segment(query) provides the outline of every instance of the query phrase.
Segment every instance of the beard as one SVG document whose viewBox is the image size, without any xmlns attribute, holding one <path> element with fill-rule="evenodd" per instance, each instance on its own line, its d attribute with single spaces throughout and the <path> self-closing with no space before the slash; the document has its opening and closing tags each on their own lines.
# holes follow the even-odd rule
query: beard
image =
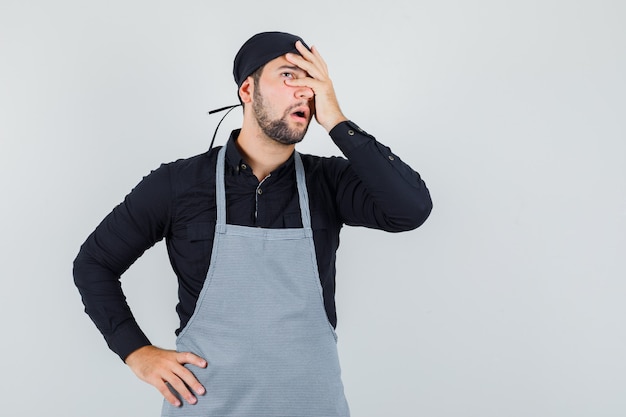
<svg viewBox="0 0 626 417">
<path fill-rule="evenodd" d="M 290 127 L 288 123 L 291 111 L 302 104 L 293 105 L 285 111 L 281 119 L 272 119 L 269 113 L 260 90 L 257 85 L 253 93 L 254 100 L 252 107 L 258 124 L 264 134 L 277 142 L 286 145 L 292 145 L 298 143 L 303 140 L 308 128 L 308 124 L 300 129 Z"/>
</svg>

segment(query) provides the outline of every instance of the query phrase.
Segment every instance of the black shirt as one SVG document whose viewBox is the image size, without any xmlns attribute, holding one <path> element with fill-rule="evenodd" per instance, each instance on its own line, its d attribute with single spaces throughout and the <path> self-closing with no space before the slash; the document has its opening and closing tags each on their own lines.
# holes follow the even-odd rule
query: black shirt
<svg viewBox="0 0 626 417">
<path fill-rule="evenodd" d="M 74 278 L 87 312 L 105 338 L 110 348 L 123 359 L 135 350 L 150 343 L 135 321 L 122 293 L 119 278 L 146 250 L 165 237 L 170 261 L 179 283 L 177 312 L 180 319 L 179 333 L 192 315 L 209 267 L 216 216 L 215 185 L 215 170 L 218 147 L 203 154 L 162 165 L 145 177 L 101 223 L 82 245 L 74 264 Z M 335 257 L 339 242 L 339 233 L 343 224 L 368 227 L 393 232 L 411 230 L 421 225 L 430 214 L 432 204 L 428 190 L 418 174 L 384 146 L 351 122 L 342 122 L 332 130 L 329 135 L 347 158 L 302 155 L 308 189 L 314 241 L 326 312 L 331 325 L 336 326 L 335 293 Z M 225 171 L 227 223 L 268 228 L 285 228 L 302 227 L 295 177 L 293 156 L 260 183 L 241 156 L 235 144 L 239 131 L 233 132 L 227 144 Z"/>
</svg>

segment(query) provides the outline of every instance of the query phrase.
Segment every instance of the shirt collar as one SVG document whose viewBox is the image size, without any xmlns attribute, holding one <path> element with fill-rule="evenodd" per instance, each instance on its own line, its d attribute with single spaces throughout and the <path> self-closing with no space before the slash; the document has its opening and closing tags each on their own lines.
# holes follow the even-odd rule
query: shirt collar
<svg viewBox="0 0 626 417">
<path fill-rule="evenodd" d="M 246 162 L 239 151 L 236 145 L 236 141 L 240 133 L 240 129 L 236 129 L 231 132 L 229 139 L 226 144 L 226 164 L 235 172 L 239 172 L 239 168 L 242 164 L 246 164 Z M 294 158 L 293 153 L 288 160 L 271 173 L 272 175 L 278 177 L 293 169 L 294 165 Z"/>
<path fill-rule="evenodd" d="M 245 162 L 239 151 L 236 145 L 236 141 L 241 129 L 236 129 L 231 132 L 229 139 L 226 144 L 226 164 L 236 171 L 239 166 Z"/>
</svg>

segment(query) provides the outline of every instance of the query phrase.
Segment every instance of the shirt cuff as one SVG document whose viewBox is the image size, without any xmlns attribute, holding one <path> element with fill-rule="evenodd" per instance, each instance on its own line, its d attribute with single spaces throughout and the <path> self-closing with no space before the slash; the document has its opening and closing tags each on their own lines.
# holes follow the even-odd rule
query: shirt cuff
<svg viewBox="0 0 626 417">
<path fill-rule="evenodd" d="M 106 339 L 107 343 L 112 350 L 124 361 L 131 353 L 140 348 L 147 345 L 151 345 L 149 340 L 134 320 L 128 320 L 118 327 L 115 332 L 107 336 Z"/>
<path fill-rule="evenodd" d="M 342 152 L 347 156 L 353 150 L 375 139 L 372 135 L 370 135 L 362 129 L 355 123 L 349 120 L 347 121 L 341 122 L 334 127 L 329 133 L 332 139 Z"/>
</svg>

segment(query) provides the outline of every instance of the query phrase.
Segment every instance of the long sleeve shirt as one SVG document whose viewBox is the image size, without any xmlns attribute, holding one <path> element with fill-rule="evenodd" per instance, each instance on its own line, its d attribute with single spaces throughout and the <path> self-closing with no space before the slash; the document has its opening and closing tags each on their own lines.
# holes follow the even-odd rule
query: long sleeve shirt
<svg viewBox="0 0 626 417">
<path fill-rule="evenodd" d="M 218 147 L 205 153 L 162 165 L 145 177 L 99 225 L 83 244 L 74 263 L 74 280 L 80 292 L 87 313 L 103 335 L 109 346 L 123 360 L 135 350 L 151 343 L 132 315 L 121 288 L 120 277 L 146 250 L 164 238 L 172 267 L 179 283 L 177 312 L 180 319 L 179 333 L 192 315 L 207 273 L 211 256 L 216 218 L 215 171 Z M 429 191 L 419 175 L 388 148 L 348 120 L 331 129 L 330 136 L 346 157 L 324 157 L 301 155 L 306 175 L 314 242 L 326 313 L 330 323 L 336 327 L 335 292 L 335 262 L 340 230 L 344 224 L 397 232 L 411 230 L 421 225 L 429 215 L 432 207 Z M 227 223 L 266 228 L 302 228 L 295 176 L 293 155 L 260 183 L 239 152 L 235 142 L 240 131 L 234 130 L 227 144 L 225 175 Z"/>
</svg>

